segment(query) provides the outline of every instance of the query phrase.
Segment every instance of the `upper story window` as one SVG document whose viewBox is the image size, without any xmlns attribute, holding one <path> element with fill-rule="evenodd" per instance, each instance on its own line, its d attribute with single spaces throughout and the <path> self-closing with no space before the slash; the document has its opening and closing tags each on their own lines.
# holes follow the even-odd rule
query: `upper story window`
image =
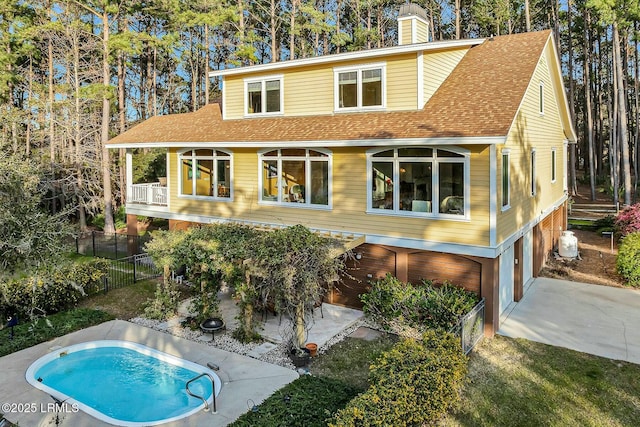
<svg viewBox="0 0 640 427">
<path fill-rule="evenodd" d="M 282 76 L 274 76 L 270 77 L 257 79 L 245 79 L 245 115 L 267 115 L 282 114 L 284 110 L 283 107 L 283 80 Z"/>
<path fill-rule="evenodd" d="M 226 151 L 205 149 L 183 151 L 178 155 L 180 168 L 179 181 L 179 194 L 182 196 L 195 196 L 226 200 L 230 200 L 232 191 L 232 154 Z"/>
<path fill-rule="evenodd" d="M 540 115 L 544 115 L 544 82 L 540 80 L 539 89 L 539 111 Z"/>
<path fill-rule="evenodd" d="M 503 150 L 502 153 L 502 211 L 507 210 L 510 206 L 510 150 Z"/>
<path fill-rule="evenodd" d="M 459 218 L 468 218 L 469 208 L 469 155 L 467 151 L 456 148 L 407 147 L 372 151 L 367 154 L 367 165 L 370 182 L 368 186 L 368 210 L 374 212 L 391 212 L 401 214 Z"/>
<path fill-rule="evenodd" d="M 335 111 L 347 111 L 365 109 L 379 109 L 385 107 L 385 99 L 386 89 L 385 78 L 386 64 L 370 64 L 357 67 L 343 67 L 334 69 Z"/>
<path fill-rule="evenodd" d="M 325 207 L 330 206 L 331 194 L 331 153 L 324 150 L 296 149 L 280 149 L 264 152 L 259 155 L 260 168 L 259 183 L 261 190 L 261 202 L 299 206 L 303 205 Z"/>
<path fill-rule="evenodd" d="M 537 192 L 536 173 L 536 152 L 534 148 L 530 153 L 530 192 L 531 196 L 536 196 Z"/>
<path fill-rule="evenodd" d="M 555 147 L 551 147 L 551 183 L 555 183 L 557 179 L 557 151 Z"/>
</svg>

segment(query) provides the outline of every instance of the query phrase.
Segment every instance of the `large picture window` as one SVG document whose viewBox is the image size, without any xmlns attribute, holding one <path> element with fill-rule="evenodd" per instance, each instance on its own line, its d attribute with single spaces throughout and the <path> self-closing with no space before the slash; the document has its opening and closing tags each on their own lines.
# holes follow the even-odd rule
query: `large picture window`
<svg viewBox="0 0 640 427">
<path fill-rule="evenodd" d="M 464 216 L 468 214 L 468 180 L 469 158 L 467 154 L 449 149 L 418 147 L 377 150 L 368 154 L 369 186 L 368 209 L 377 212 L 404 213 L 414 215 L 437 216 Z"/>
<path fill-rule="evenodd" d="M 307 149 L 276 149 L 259 154 L 260 172 L 259 178 L 261 191 L 260 201 L 269 203 L 294 205 L 330 206 L 330 165 L 331 156 L 329 152 Z"/>
<path fill-rule="evenodd" d="M 385 64 L 371 64 L 366 66 L 356 67 L 340 68 L 334 69 L 335 89 L 335 110 L 346 110 L 380 108 L 385 106 Z"/>
<path fill-rule="evenodd" d="M 245 80 L 245 115 L 262 115 L 281 114 L 283 111 L 283 93 L 282 88 L 283 80 L 281 76 L 277 76 L 269 78 Z"/>
<path fill-rule="evenodd" d="M 194 196 L 209 197 L 219 199 L 231 199 L 232 154 L 221 150 L 201 149 L 197 149 L 179 153 L 180 177 L 180 185 L 179 194 L 183 196 Z"/>
</svg>

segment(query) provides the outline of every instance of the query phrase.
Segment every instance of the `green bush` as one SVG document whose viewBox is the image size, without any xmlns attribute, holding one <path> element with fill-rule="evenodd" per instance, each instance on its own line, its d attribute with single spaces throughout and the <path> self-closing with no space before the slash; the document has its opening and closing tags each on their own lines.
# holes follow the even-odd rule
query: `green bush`
<svg viewBox="0 0 640 427">
<path fill-rule="evenodd" d="M 623 238 L 622 242 L 619 248 L 616 262 L 618 273 L 625 279 L 626 279 L 629 285 L 636 287 L 640 286 L 640 232 L 637 232 L 629 234 Z"/>
<path fill-rule="evenodd" d="M 158 320 L 164 320 L 176 315 L 180 299 L 180 293 L 173 282 L 169 281 L 166 285 L 162 283 L 158 284 L 155 294 L 153 299 L 148 300 L 145 305 L 144 314 L 146 318 Z"/>
<path fill-rule="evenodd" d="M 31 276 L 13 279 L 0 284 L 0 312 L 3 316 L 15 314 L 22 318 L 28 318 L 35 314 L 51 314 L 76 305 L 81 298 L 94 291 L 96 287 L 101 286 L 102 280 L 107 270 L 107 261 L 99 259 L 81 263 L 68 262 L 57 266 L 51 266 L 41 269 Z"/>
<path fill-rule="evenodd" d="M 343 409 L 337 412 L 330 425 L 335 427 L 402 426 L 414 426 L 433 425 L 445 414 L 460 401 L 460 392 L 465 380 L 467 371 L 467 358 L 462 354 L 458 339 L 450 334 L 442 334 L 430 331 L 424 334 L 423 341 L 407 339 L 400 342 L 371 366 L 369 379 L 371 385 L 368 390 L 355 398 Z"/>
<path fill-rule="evenodd" d="M 475 294 L 446 282 L 441 286 L 437 287 L 427 280 L 423 280 L 421 286 L 414 286 L 409 283 L 404 283 L 387 273 L 386 277 L 373 282 L 370 292 L 360 296 L 362 302 L 365 315 L 375 322 L 388 329 L 398 326 L 402 327 L 407 326 L 423 332 L 427 329 L 440 329 L 448 331 L 457 323 L 459 318 L 470 311 L 478 303 L 478 298 Z"/>
<path fill-rule="evenodd" d="M 293 426 L 316 427 L 324 427 L 333 414 L 339 409 L 343 408 L 357 393 L 355 389 L 337 380 L 327 378 L 304 375 L 276 392 L 268 398 L 254 411 L 247 412 L 230 425 L 230 427 L 288 427 Z"/>
</svg>

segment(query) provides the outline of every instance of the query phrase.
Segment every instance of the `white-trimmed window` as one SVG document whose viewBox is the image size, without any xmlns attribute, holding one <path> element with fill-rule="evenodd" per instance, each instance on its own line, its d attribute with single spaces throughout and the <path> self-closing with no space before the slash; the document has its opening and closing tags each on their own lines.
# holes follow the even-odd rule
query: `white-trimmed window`
<svg viewBox="0 0 640 427">
<path fill-rule="evenodd" d="M 540 80 L 539 89 L 539 111 L 540 115 L 544 115 L 544 82 Z"/>
<path fill-rule="evenodd" d="M 283 114 L 284 110 L 283 106 L 284 102 L 283 83 L 283 76 L 273 76 L 269 77 L 256 79 L 244 79 L 245 91 L 245 115 L 249 116 L 254 115 L 278 115 Z"/>
<path fill-rule="evenodd" d="M 557 179 L 557 151 L 555 147 L 551 147 L 551 183 L 555 183 Z"/>
<path fill-rule="evenodd" d="M 501 178 L 502 196 L 502 211 L 506 210 L 510 208 L 510 150 L 502 150 L 502 174 Z"/>
<path fill-rule="evenodd" d="M 369 150 L 367 154 L 367 164 L 369 180 L 368 189 L 368 211 L 372 212 L 456 218 L 469 218 L 469 163 L 470 155 L 468 151 L 453 147 L 407 147 L 403 148 Z"/>
<path fill-rule="evenodd" d="M 334 77 L 335 111 L 348 111 L 368 109 L 378 109 L 385 108 L 386 104 L 386 64 L 383 63 L 379 64 L 371 64 L 355 67 L 346 67 L 334 68 Z"/>
<path fill-rule="evenodd" d="M 259 153 L 259 186 L 261 190 L 260 201 L 264 203 L 302 206 L 331 207 L 331 151 L 314 149 L 290 148 L 265 151 Z"/>
<path fill-rule="evenodd" d="M 534 149 L 533 148 L 530 154 L 530 192 L 531 196 L 536 196 L 537 192 L 536 173 L 536 150 Z"/>
<path fill-rule="evenodd" d="M 224 200 L 231 200 L 232 196 L 232 154 L 226 151 L 207 149 L 194 149 L 181 152 L 178 154 L 179 168 L 179 196 L 203 197 Z"/>
</svg>

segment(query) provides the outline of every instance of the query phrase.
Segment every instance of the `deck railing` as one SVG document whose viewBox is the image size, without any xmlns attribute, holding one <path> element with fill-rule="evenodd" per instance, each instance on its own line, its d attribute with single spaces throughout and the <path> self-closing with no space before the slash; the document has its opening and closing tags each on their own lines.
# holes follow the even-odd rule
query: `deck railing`
<svg viewBox="0 0 640 427">
<path fill-rule="evenodd" d="M 136 184 L 131 184 L 131 193 L 129 202 L 134 203 L 167 206 L 168 202 L 168 196 L 167 187 L 162 185 L 158 182 L 154 183 Z"/>
</svg>

